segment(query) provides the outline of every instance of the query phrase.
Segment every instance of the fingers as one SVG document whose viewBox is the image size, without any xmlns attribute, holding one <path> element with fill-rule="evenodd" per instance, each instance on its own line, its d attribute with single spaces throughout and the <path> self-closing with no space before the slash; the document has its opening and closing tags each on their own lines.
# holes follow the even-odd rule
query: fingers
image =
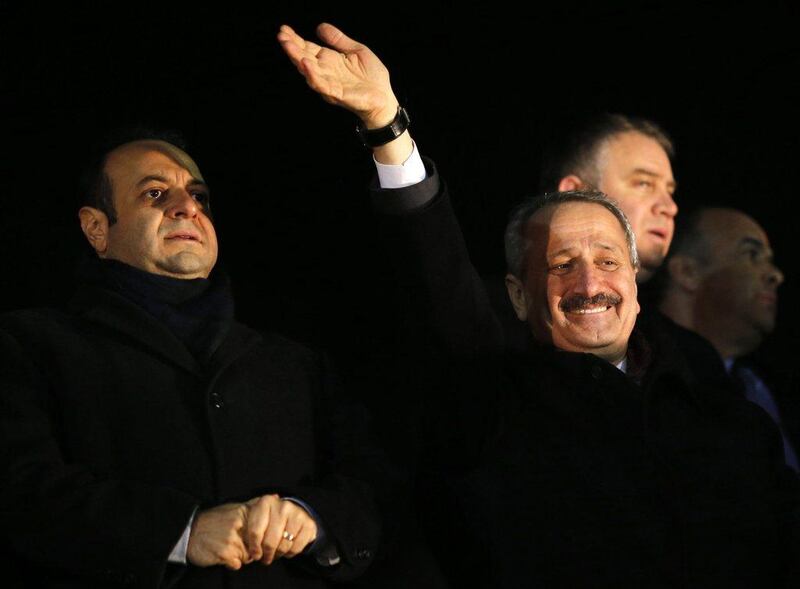
<svg viewBox="0 0 800 589">
<path fill-rule="evenodd" d="M 228 534 L 228 538 L 224 538 L 220 546 L 218 547 L 216 561 L 212 564 L 220 564 L 231 570 L 239 570 L 243 565 L 252 561 L 241 538 L 238 534 Z"/>
<path fill-rule="evenodd" d="M 226 504 L 199 512 L 195 518 L 191 528 L 187 552 L 187 560 L 196 566 L 204 567 L 216 565 L 223 565 L 233 570 L 238 570 L 242 565 L 251 562 L 241 535 L 245 522 L 247 510 L 243 504 Z"/>
<path fill-rule="evenodd" d="M 317 35 L 324 43 L 343 53 L 347 53 L 361 49 L 363 45 L 350 38 L 339 29 L 333 25 L 328 23 L 321 23 L 317 28 Z"/>
<path fill-rule="evenodd" d="M 343 54 L 320 46 L 304 40 L 286 25 L 282 25 L 278 35 L 278 39 L 284 51 L 293 64 L 304 77 L 309 87 L 322 96 L 326 101 L 335 103 L 341 98 L 342 92 L 339 68 L 337 61 L 347 59 Z"/>
<path fill-rule="evenodd" d="M 286 517 L 284 512 L 272 519 L 271 524 L 267 529 L 263 539 L 262 546 L 263 554 L 261 562 L 268 565 L 274 561 L 276 557 L 281 557 L 277 554 L 281 544 L 286 541 L 283 537 L 286 524 Z M 284 543 L 284 547 L 288 546 Z"/>
<path fill-rule="evenodd" d="M 275 495 L 269 495 L 250 503 L 252 509 L 263 511 L 265 505 L 269 504 L 269 516 L 262 534 L 259 559 L 263 564 L 270 565 L 276 560 L 285 556 L 293 557 L 300 553 L 316 538 L 317 530 L 316 523 L 304 509 L 291 501 L 281 499 Z M 260 526 L 266 521 L 261 514 L 256 514 L 255 523 Z M 256 537 L 262 531 L 260 527 L 252 537 Z M 248 531 L 247 535 L 249 544 L 252 533 Z M 251 549 L 249 554 L 254 557 L 256 552 Z M 250 526 L 254 518 L 250 518 L 247 525 Z"/>
<path fill-rule="evenodd" d="M 243 566 L 242 559 L 238 557 L 232 557 L 223 561 L 224 566 L 230 570 L 235 570 L 233 571 L 239 570 Z"/>
<path fill-rule="evenodd" d="M 227 547 L 220 554 L 222 564 L 231 570 L 238 570 L 244 565 L 252 561 L 241 535 L 240 530 L 236 529 L 232 529 L 229 533 L 227 540 Z"/>
<path fill-rule="evenodd" d="M 292 549 L 295 539 L 300 530 L 291 533 L 287 526 L 281 534 L 281 540 L 277 547 L 276 547 L 274 559 L 282 558 Z"/>
<path fill-rule="evenodd" d="M 284 558 L 292 558 L 303 552 L 307 546 L 313 542 L 316 538 L 316 525 L 312 526 L 305 526 L 298 531 L 294 536 L 292 543 L 288 550 L 283 555 Z"/>
<path fill-rule="evenodd" d="M 255 561 L 261 560 L 263 555 L 262 546 L 265 533 L 270 523 L 273 509 L 279 499 L 277 495 L 267 495 L 250 500 L 247 504 L 248 510 L 246 531 L 244 535 L 248 552 L 251 559 Z"/>
<path fill-rule="evenodd" d="M 317 44 L 313 42 L 305 40 L 287 25 L 281 25 L 277 38 L 283 49 L 294 65 L 298 65 L 299 61 L 304 58 L 317 57 L 323 48 Z"/>
</svg>

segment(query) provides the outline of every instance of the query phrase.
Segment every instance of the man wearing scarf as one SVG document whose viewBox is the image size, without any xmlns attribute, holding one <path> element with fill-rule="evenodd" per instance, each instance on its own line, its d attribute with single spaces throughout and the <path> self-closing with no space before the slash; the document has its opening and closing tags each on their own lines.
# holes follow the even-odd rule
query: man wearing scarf
<svg viewBox="0 0 800 589">
<path fill-rule="evenodd" d="M 81 229 L 97 255 L 80 266 L 78 288 L 67 312 L 43 309 L 11 313 L 0 319 L 0 436 L 2 451 L 0 527 L 13 567 L 34 586 L 85 587 L 131 586 L 138 587 L 320 587 L 361 574 L 373 557 L 379 533 L 369 487 L 362 479 L 367 462 L 373 459 L 352 426 L 360 420 L 335 398 L 329 369 L 321 356 L 274 333 L 261 334 L 237 322 L 228 278 L 217 269 L 217 239 L 209 209 L 209 190 L 195 162 L 178 146 L 150 135 L 120 142 L 103 153 L 88 176 L 86 201 L 79 213 Z"/>
</svg>

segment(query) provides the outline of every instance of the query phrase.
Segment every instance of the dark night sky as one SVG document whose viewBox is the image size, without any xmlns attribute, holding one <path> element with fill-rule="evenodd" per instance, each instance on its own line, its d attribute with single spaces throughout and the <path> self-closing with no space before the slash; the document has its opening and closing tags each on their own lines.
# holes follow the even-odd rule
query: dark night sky
<svg viewBox="0 0 800 589">
<path fill-rule="evenodd" d="M 396 18 L 319 9 L 238 8 L 229 2 L 224 9 L 140 4 L 96 4 L 98 10 L 62 9 L 55 15 L 43 7 L 0 4 L 2 183 L 4 209 L 0 229 L 4 264 L 2 309 L 56 302 L 67 294 L 74 260 L 85 248 L 77 226 L 75 192 L 77 172 L 88 145 L 108 128 L 141 121 L 182 130 L 212 189 L 222 256 L 235 284 L 240 316 L 250 323 L 274 326 L 296 338 L 331 348 L 337 342 L 347 350 L 361 338 L 372 338 L 383 314 L 392 312 L 391 284 L 372 232 L 365 187 L 371 173 L 370 160 L 352 134 L 353 117 L 322 102 L 307 89 L 274 40 L 279 24 L 286 21 L 307 36 L 319 20 L 329 20 L 372 47 L 389 66 L 397 94 L 413 115 L 413 132 L 423 153 L 434 158 L 450 184 L 479 268 L 489 273 L 502 271 L 501 234 L 507 210 L 520 196 L 535 189 L 538 158 L 543 142 L 579 116 L 604 109 L 654 118 L 670 131 L 677 143 L 678 203 L 723 202 L 748 210 L 766 227 L 785 273 L 778 337 L 791 335 L 798 316 L 790 302 L 797 299 L 800 266 L 794 257 L 799 117 L 797 10 L 789 5 L 723 8 L 700 2 L 685 11 L 672 4 L 641 3 L 634 9 L 562 2 L 556 7 L 521 14 L 496 1 L 480 9 L 464 9 L 460 3 L 428 3 L 391 9 Z"/>
</svg>

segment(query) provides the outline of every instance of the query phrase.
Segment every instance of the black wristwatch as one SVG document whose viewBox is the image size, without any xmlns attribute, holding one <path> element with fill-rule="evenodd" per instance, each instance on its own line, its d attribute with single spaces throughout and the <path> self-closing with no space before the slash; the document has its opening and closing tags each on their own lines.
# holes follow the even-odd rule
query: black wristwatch
<svg viewBox="0 0 800 589">
<path fill-rule="evenodd" d="M 407 130 L 410 123 L 410 118 L 407 112 L 402 106 L 398 106 L 397 114 L 389 125 L 376 129 L 366 129 L 360 122 L 356 127 L 356 132 L 364 146 L 368 148 L 375 148 L 386 144 L 398 137 Z"/>
</svg>

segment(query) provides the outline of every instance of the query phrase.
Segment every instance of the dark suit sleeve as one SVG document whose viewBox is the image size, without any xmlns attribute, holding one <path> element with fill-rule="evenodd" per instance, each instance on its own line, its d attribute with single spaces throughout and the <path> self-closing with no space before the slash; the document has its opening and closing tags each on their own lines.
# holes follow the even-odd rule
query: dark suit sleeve
<svg viewBox="0 0 800 589">
<path fill-rule="evenodd" d="M 74 575 L 77 583 L 81 578 L 110 586 L 119 583 L 137 587 L 157 587 L 164 579 L 168 555 L 184 530 L 197 503 L 195 498 L 173 489 L 100 476 L 77 464 L 70 463 L 59 441 L 58 411 L 45 378 L 15 339 L 0 331 L 0 528 L 4 544 L 12 547 L 15 561 L 35 568 L 40 578 L 46 578 L 48 570 Z"/>
<path fill-rule="evenodd" d="M 436 350 L 449 357 L 469 358 L 502 350 L 504 343 L 503 330 L 490 302 L 483 284 L 471 262 L 459 225 L 451 206 L 446 187 L 440 179 L 432 162 L 425 160 L 428 176 L 422 183 L 405 188 L 384 191 L 373 184 L 372 197 L 390 254 L 398 271 L 398 285 L 410 311 L 409 316 L 416 318 L 418 333 L 429 331 Z M 422 335 L 409 345 L 420 345 L 428 339 Z"/>
</svg>

